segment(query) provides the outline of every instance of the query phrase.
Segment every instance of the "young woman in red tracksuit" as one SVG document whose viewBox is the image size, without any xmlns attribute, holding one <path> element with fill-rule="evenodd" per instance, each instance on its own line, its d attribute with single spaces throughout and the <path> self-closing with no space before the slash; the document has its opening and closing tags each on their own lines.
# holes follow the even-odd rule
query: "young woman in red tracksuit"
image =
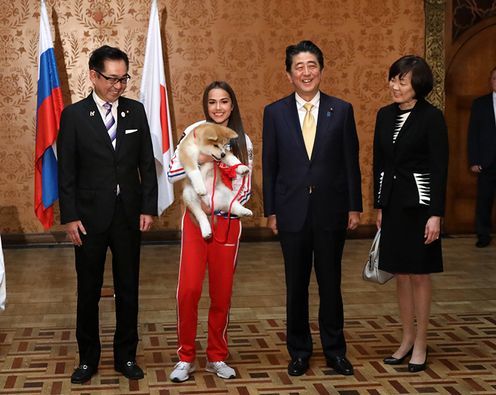
<svg viewBox="0 0 496 395">
<path fill-rule="evenodd" d="M 236 376 L 235 371 L 224 362 L 228 356 L 227 330 L 232 291 L 232 286 L 241 231 L 240 219 L 222 212 L 216 213 L 213 229 L 213 237 L 204 240 L 198 226 L 187 209 L 183 215 L 182 228 L 181 254 L 177 293 L 177 316 L 178 352 L 179 360 L 169 378 L 174 382 L 184 382 L 195 369 L 194 362 L 196 354 L 195 345 L 198 315 L 198 305 L 201 295 L 206 268 L 208 263 L 210 305 L 208 317 L 207 371 L 215 373 L 222 378 L 228 379 Z M 230 144 L 232 152 L 245 164 L 250 168 L 250 174 L 244 177 L 237 175 L 232 181 L 232 189 L 237 193 L 237 199 L 244 205 L 251 195 L 251 173 L 253 158 L 253 149 L 251 141 L 244 131 L 235 94 L 231 87 L 225 81 L 214 81 L 205 88 L 203 99 L 203 107 L 206 120 L 194 123 L 184 130 L 183 137 L 201 124 L 208 121 L 230 127 L 238 133 L 238 138 L 232 140 Z M 185 173 L 175 153 L 171 161 L 168 176 L 170 182 L 174 182 L 185 177 Z M 210 157 L 202 156 L 200 162 L 212 160 Z M 210 208 L 204 207 L 205 211 L 210 212 Z"/>
</svg>

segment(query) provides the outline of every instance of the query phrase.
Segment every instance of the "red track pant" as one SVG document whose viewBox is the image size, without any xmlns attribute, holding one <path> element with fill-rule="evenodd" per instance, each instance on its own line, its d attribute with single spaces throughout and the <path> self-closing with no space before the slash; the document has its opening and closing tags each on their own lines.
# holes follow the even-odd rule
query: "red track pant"
<svg viewBox="0 0 496 395">
<path fill-rule="evenodd" d="M 208 263 L 210 305 L 208 319 L 208 332 L 207 357 L 210 362 L 225 361 L 228 355 L 227 332 L 228 320 L 232 291 L 232 287 L 241 230 L 241 224 L 239 219 L 227 219 L 217 215 L 214 230 L 214 237 L 207 240 L 203 239 L 200 229 L 190 218 L 190 214 L 187 210 L 183 216 L 181 254 L 177 293 L 177 326 L 179 347 L 177 351 L 180 361 L 193 362 L 196 355 L 195 344 L 198 316 L 198 305 L 201 295 L 206 269 Z"/>
</svg>

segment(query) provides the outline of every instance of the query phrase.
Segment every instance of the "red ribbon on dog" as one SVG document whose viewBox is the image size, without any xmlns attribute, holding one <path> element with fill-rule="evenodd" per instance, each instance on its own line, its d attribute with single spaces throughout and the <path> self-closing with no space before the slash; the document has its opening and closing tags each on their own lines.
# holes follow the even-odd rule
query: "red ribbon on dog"
<svg viewBox="0 0 496 395">
<path fill-rule="evenodd" d="M 222 182 L 232 190 L 232 179 L 236 177 L 236 168 L 243 164 L 241 163 L 232 166 L 228 166 L 220 162 L 215 162 L 214 169 L 213 185 L 211 201 L 211 219 L 212 235 L 217 242 L 222 244 L 226 243 L 229 232 L 231 217 L 231 213 L 232 205 L 239 196 L 244 187 L 247 175 L 243 176 L 242 184 L 231 202 L 227 213 L 228 219 L 228 224 L 226 234 L 223 241 L 216 238 L 214 230 L 214 220 L 215 216 L 214 201 L 215 190 L 216 180 L 216 168 L 218 167 L 221 172 L 221 176 Z"/>
<path fill-rule="evenodd" d="M 220 172 L 221 170 L 221 179 L 224 184 L 230 189 L 232 190 L 232 181 L 236 176 L 236 168 L 243 164 L 242 163 L 236 164 L 232 166 L 229 166 L 223 163 L 219 162 L 218 161 L 218 165 Z"/>
</svg>

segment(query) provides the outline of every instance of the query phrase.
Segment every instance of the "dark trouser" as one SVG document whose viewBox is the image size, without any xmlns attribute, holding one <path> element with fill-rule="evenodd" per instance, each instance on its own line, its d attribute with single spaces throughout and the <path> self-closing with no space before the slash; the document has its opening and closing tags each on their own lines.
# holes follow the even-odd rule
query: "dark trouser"
<svg viewBox="0 0 496 395">
<path fill-rule="evenodd" d="M 80 363 L 90 365 L 94 367 L 98 366 L 101 350 L 99 334 L 99 303 L 104 273 L 104 266 L 108 246 L 112 253 L 112 269 L 115 295 L 116 327 L 113 346 L 114 354 L 114 361 L 116 365 L 135 360 L 138 341 L 137 321 L 138 313 L 138 296 L 140 241 L 141 235 L 139 230 L 130 228 L 126 221 L 120 199 L 117 199 L 113 220 L 108 230 L 98 234 L 82 235 L 83 246 L 75 248 L 77 279 L 78 286 L 77 307 L 77 324 L 76 335 L 78 343 L 80 358 Z"/>
<path fill-rule="evenodd" d="M 490 169 L 484 170 L 478 175 L 477 193 L 476 214 L 476 233 L 480 239 L 489 239 L 490 237 L 492 225 L 492 208 L 495 200 L 496 184 L 496 166 L 494 166 Z"/>
<path fill-rule="evenodd" d="M 313 260 L 319 291 L 320 304 L 319 311 L 319 322 L 320 336 L 324 355 L 328 358 L 336 356 L 344 356 L 346 352 L 346 345 L 343 330 L 344 323 L 343 308 L 340 285 L 341 281 L 341 261 L 346 233 L 346 229 L 327 231 L 319 229 L 312 224 L 312 216 L 309 212 L 303 230 L 296 232 L 278 231 L 284 258 L 287 293 L 287 347 L 291 358 L 309 358 L 312 354 L 313 347 L 309 324 L 308 290 Z"/>
</svg>

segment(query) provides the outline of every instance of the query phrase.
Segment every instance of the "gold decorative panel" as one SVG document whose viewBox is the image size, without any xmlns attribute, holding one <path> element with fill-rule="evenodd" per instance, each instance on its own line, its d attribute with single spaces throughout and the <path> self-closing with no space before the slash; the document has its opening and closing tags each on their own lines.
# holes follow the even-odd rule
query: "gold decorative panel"
<svg viewBox="0 0 496 395">
<path fill-rule="evenodd" d="M 425 57 L 432 69 L 434 80 L 434 87 L 428 98 L 430 102 L 439 108 L 444 111 L 445 93 L 445 39 L 445 12 L 446 0 L 425 0 L 426 15 L 425 30 L 426 42 Z"/>
<path fill-rule="evenodd" d="M 289 93 L 292 89 L 284 73 L 285 46 L 304 39 L 314 40 L 322 49 L 326 59 L 322 89 L 326 92 L 350 101 L 354 106 L 361 147 L 360 155 L 363 178 L 364 206 L 363 223 L 374 223 L 372 205 L 371 154 L 373 129 L 377 109 L 389 102 L 386 81 L 388 68 L 393 61 L 407 53 L 424 55 L 424 2 L 419 0 L 352 0 L 348 1 L 312 0 L 303 3 L 286 0 L 159 0 L 158 4 L 166 61 L 166 69 L 174 135 L 178 137 L 187 125 L 202 118 L 201 99 L 203 87 L 213 79 L 226 79 L 231 83 L 237 94 L 245 127 L 255 145 L 255 165 L 253 179 L 253 196 L 248 206 L 255 211 L 255 217 L 244 221 L 245 226 L 259 227 L 265 224 L 262 213 L 261 146 L 262 113 L 265 105 Z M 37 233 L 43 230 L 33 213 L 33 166 L 36 112 L 37 53 L 40 3 L 34 0 L 0 0 L 0 138 L 0 231 L 10 233 Z M 79 100 L 89 94 L 90 86 L 87 75 L 87 64 L 90 51 L 103 44 L 118 46 L 129 54 L 131 79 L 126 96 L 138 98 L 150 7 L 150 0 L 121 1 L 115 0 L 48 0 L 47 5 L 64 96 L 65 104 Z M 182 210 L 177 189 L 175 202 L 154 225 L 154 229 L 179 229 Z M 59 224 L 52 230 L 62 230 Z"/>
</svg>

